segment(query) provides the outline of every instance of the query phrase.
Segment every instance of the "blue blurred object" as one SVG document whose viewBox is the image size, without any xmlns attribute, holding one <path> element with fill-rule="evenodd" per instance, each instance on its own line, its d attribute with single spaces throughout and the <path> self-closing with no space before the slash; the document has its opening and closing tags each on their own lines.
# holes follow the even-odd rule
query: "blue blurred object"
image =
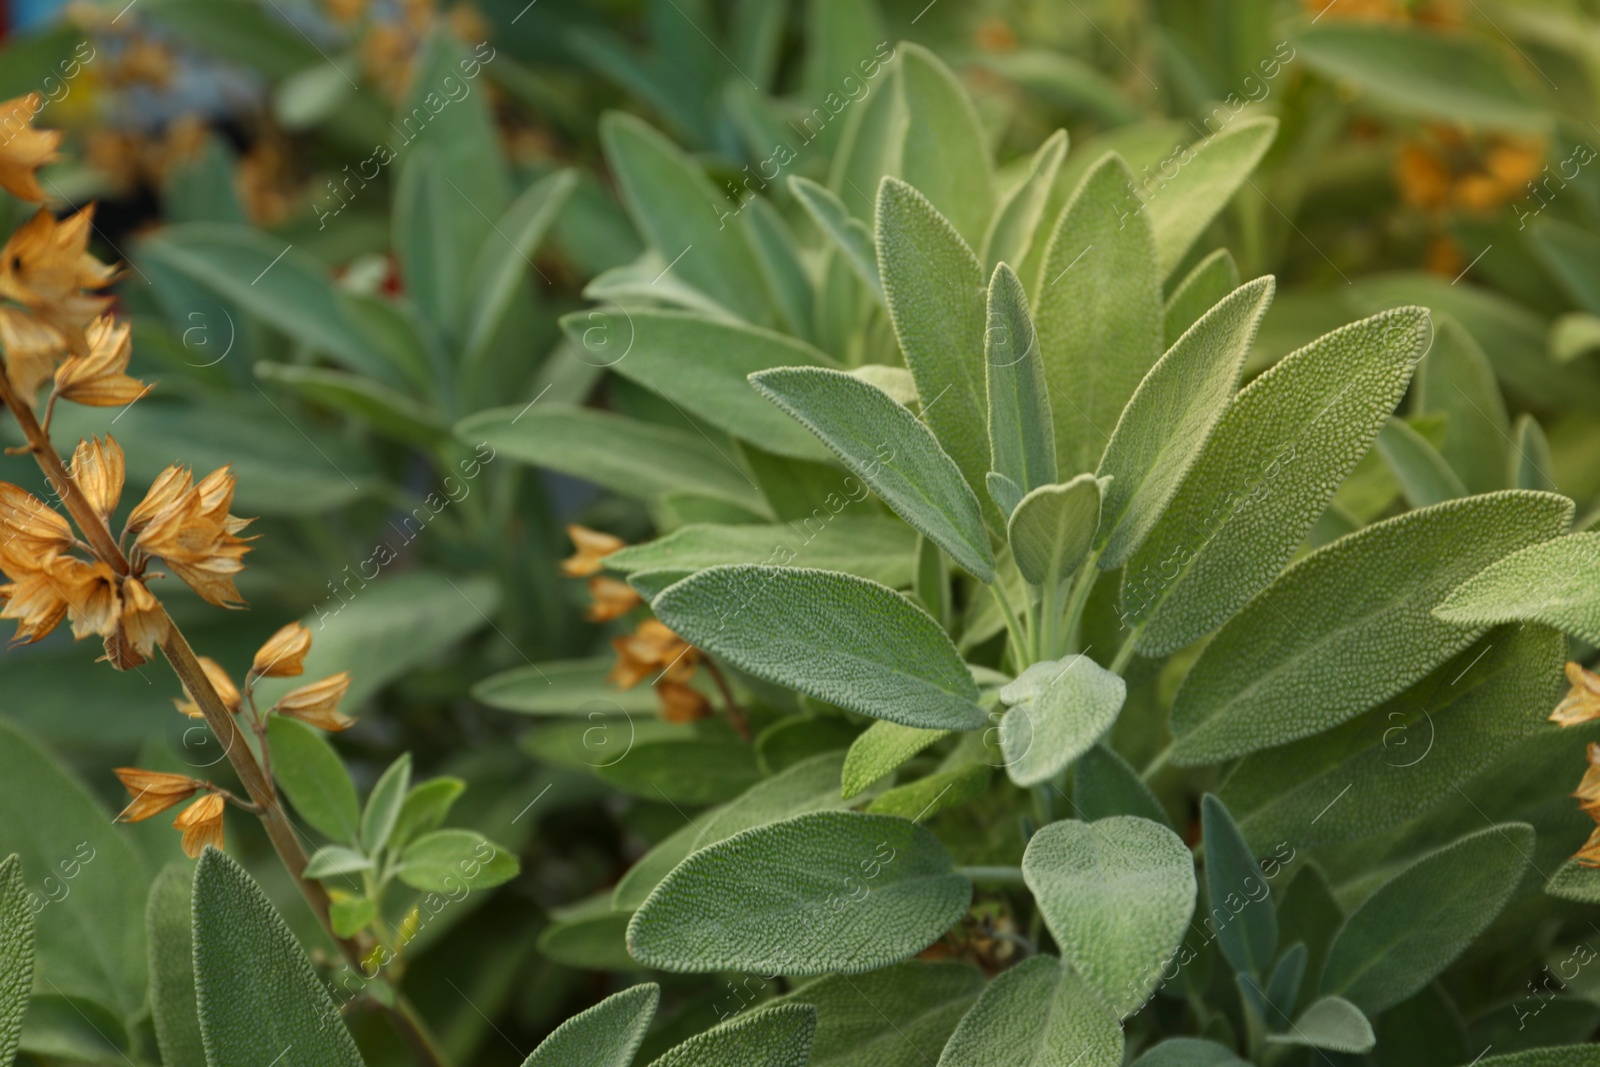
<svg viewBox="0 0 1600 1067">
<path fill-rule="evenodd" d="M 8 32 L 29 30 L 43 25 L 55 19 L 66 8 L 66 0 L 9 0 L 8 6 L 10 15 L 9 23 L 5 28 Z"/>
</svg>

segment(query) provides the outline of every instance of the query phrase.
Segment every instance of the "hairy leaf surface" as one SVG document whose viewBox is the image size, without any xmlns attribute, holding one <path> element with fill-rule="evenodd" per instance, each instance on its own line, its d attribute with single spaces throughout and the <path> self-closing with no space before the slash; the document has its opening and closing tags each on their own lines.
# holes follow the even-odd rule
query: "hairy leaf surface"
<svg viewBox="0 0 1600 1067">
<path fill-rule="evenodd" d="M 1071 655 L 1059 660 L 1034 663 L 1000 691 L 1000 700 L 1009 707 L 1000 723 L 1000 742 L 1009 776 L 1019 785 L 1030 786 L 1047 782 L 1093 746 L 1114 722 L 1127 694 L 1124 680 L 1084 655 Z"/>
<path fill-rule="evenodd" d="M 1123 1038 L 1117 1019 L 1104 1008 L 1090 987 L 1059 960 L 1041 954 L 1017 964 L 994 979 L 954 1032 L 938 1061 L 938 1067 L 990 1067 L 1000 1063 L 1013 1067 L 1053 1067 L 1070 1064 L 1080 1067 L 1118 1067 L 1122 1060 Z"/>
<path fill-rule="evenodd" d="M 1600 572 L 1600 532 L 1580 532 L 1532 545 L 1495 562 L 1457 587 L 1434 611 L 1435 617 L 1445 622 L 1470 627 L 1517 621 L 1537 621 L 1556 627 L 1592 645 L 1600 644 L 1600 588 L 1594 580 Z"/>
</svg>

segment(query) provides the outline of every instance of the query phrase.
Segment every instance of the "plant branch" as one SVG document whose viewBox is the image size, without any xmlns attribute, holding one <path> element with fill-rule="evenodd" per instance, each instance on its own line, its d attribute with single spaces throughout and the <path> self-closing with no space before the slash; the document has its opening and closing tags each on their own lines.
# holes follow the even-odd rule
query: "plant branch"
<svg viewBox="0 0 1600 1067">
<path fill-rule="evenodd" d="M 723 674 L 712 659 L 707 655 L 704 662 L 724 702 L 729 719 L 744 741 L 749 744 L 754 740 L 746 714 L 736 700 Z"/>
<path fill-rule="evenodd" d="M 166 636 L 159 644 L 183 686 L 201 710 L 208 725 L 219 741 L 252 802 L 260 809 L 258 815 L 282 863 L 291 874 L 321 925 L 351 965 L 360 969 L 364 951 L 359 942 L 335 934 L 329 914 L 330 900 L 321 884 L 303 877 L 308 858 L 280 804 L 270 777 L 262 769 L 226 705 L 204 671 L 194 651 L 163 605 L 160 610 L 166 623 Z M 0 359 L 0 399 L 16 419 L 39 466 L 94 553 L 123 578 L 131 573 L 130 563 L 107 526 L 79 488 L 34 413 L 12 387 L 4 362 Z M 413 1009 L 403 1001 L 389 1013 L 396 1027 L 426 1065 L 438 1067 L 445 1065 Z"/>
</svg>

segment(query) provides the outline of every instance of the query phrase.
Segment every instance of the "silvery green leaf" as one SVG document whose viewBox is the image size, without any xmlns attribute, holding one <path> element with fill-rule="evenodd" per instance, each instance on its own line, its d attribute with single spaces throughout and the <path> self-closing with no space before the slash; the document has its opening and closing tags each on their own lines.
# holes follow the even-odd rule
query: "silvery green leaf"
<svg viewBox="0 0 1600 1067">
<path fill-rule="evenodd" d="M 1124 680 L 1083 655 L 1070 655 L 1059 660 L 1034 663 L 1000 691 L 1000 700 L 1009 707 L 1000 723 L 1000 741 L 1009 777 L 1019 785 L 1032 786 L 1051 780 L 1091 747 L 1112 726 L 1127 694 Z"/>
<path fill-rule="evenodd" d="M 521 1067 L 630 1067 L 657 1008 L 661 990 L 653 983 L 644 983 L 616 993 L 562 1023 L 527 1058 Z"/>
<path fill-rule="evenodd" d="M 1583 865 L 1569 857 L 1549 878 L 1543 890 L 1549 895 L 1587 905 L 1600 904 L 1600 870 Z"/>
<path fill-rule="evenodd" d="M 1202 799 L 1202 839 L 1205 845 L 1205 873 L 1212 916 L 1221 918 L 1216 924 L 1216 941 L 1236 973 L 1251 976 L 1266 975 L 1271 968 L 1279 938 L 1276 911 L 1268 884 L 1254 855 L 1227 808 L 1214 795 L 1208 794 Z"/>
<path fill-rule="evenodd" d="M 1104 549 L 1097 565 L 1107 570 L 1121 566 L 1146 538 L 1231 403 L 1259 325 L 1271 302 L 1275 283 L 1269 275 L 1239 287 L 1208 311 L 1167 351 L 1144 378 L 1122 412 L 1098 468 L 1097 476 L 1114 478 L 1105 491 L 1097 543 Z"/>
<path fill-rule="evenodd" d="M 1268 1035 L 1266 1040 L 1273 1044 L 1302 1046 L 1344 1053 L 1363 1053 L 1371 1050 L 1377 1042 L 1371 1024 L 1361 1010 L 1347 1000 L 1337 996 L 1328 996 L 1315 1001 L 1292 1023 L 1287 1031 Z"/>
<path fill-rule="evenodd" d="M 1193 859 L 1180 838 L 1169 827 L 1134 816 L 1116 816 L 1091 823 L 1059 820 L 1040 829 L 1030 840 L 1022 862 L 1023 875 L 1065 960 L 1122 1018 L 1143 1006 L 1161 983 L 1161 971 L 1178 950 L 1194 910 L 1197 891 Z"/>
<path fill-rule="evenodd" d="M 195 983 L 191 900 L 193 875 L 188 863 L 175 861 L 162 869 L 152 886 L 146 910 L 146 925 L 149 947 L 150 1007 L 163 1063 L 179 1067 L 201 1067 L 206 1061 L 198 1013 Z"/>
<path fill-rule="evenodd" d="M 586 659 L 546 662 L 535 667 L 525 666 L 493 675 L 476 684 L 471 691 L 473 698 L 493 708 L 530 715 L 586 718 L 647 714 L 659 707 L 659 697 L 647 687 L 619 690 L 606 679 L 615 662 L 613 655 Z"/>
<path fill-rule="evenodd" d="M 850 368 L 848 372 L 882 390 L 898 403 L 909 408 L 920 403 L 915 378 L 907 368 L 880 364 L 866 364 L 861 366 Z"/>
<path fill-rule="evenodd" d="M 1493 630 L 1413 686 L 1366 715 L 1319 734 L 1243 758 L 1220 789 L 1248 838 L 1260 844 L 1292 839 L 1297 847 L 1309 848 L 1369 837 L 1417 817 L 1442 802 L 1460 797 L 1456 790 L 1538 731 L 1561 693 L 1565 643 L 1559 633 L 1542 626 Z"/>
<path fill-rule="evenodd" d="M 1600 348 L 1600 317 L 1588 312 L 1576 311 L 1559 315 L 1549 328 L 1548 347 L 1552 359 L 1560 364 L 1570 363 L 1587 354 Z"/>
<path fill-rule="evenodd" d="M 692 854 L 666 877 L 635 914 L 628 928 L 628 951 L 643 964 L 663 970 L 697 972 L 738 969 L 793 975 L 864 972 L 907 959 L 929 946 L 966 912 L 972 891 L 969 880 L 957 872 L 942 844 L 926 829 L 905 819 L 848 812 L 815 812 L 747 830 Z"/>
<path fill-rule="evenodd" d="M 1124 568 L 1122 603 L 1126 623 L 1140 628 L 1136 647 L 1144 655 L 1166 655 L 1216 628 L 1277 575 L 1326 506 L 1335 489 L 1360 458 L 1403 393 L 1425 339 L 1426 311 L 1401 307 L 1332 332 L 1278 362 L 1243 389 L 1220 422 L 1151 534 Z"/>
<path fill-rule="evenodd" d="M 482 362 L 532 267 L 534 254 L 578 183 L 576 170 L 560 170 L 530 185 L 509 207 L 485 238 L 470 269 L 466 284 L 471 306 L 467 308 L 459 335 L 464 338 L 460 359 L 467 368 L 476 368 Z"/>
<path fill-rule="evenodd" d="M 743 563 L 798 564 L 823 570 L 842 571 L 898 589 L 911 585 L 912 566 L 918 538 L 914 530 L 887 515 L 828 514 L 826 524 L 766 525 L 691 524 L 650 542 L 624 548 L 606 557 L 606 568 L 629 574 L 650 571 L 698 571 L 712 566 Z"/>
<path fill-rule="evenodd" d="M 967 763 L 941 770 L 886 791 L 871 801 L 865 810 L 871 813 L 894 815 L 920 822 L 931 818 L 943 810 L 964 806 L 979 797 L 987 787 L 992 773 L 991 765 L 981 761 Z"/>
<path fill-rule="evenodd" d="M 1571 520 L 1572 501 L 1552 494 L 1510 490 L 1442 503 L 1369 526 L 1303 558 L 1226 625 L 1208 645 L 1182 683 L 1172 707 L 1173 760 L 1181 766 L 1216 761 L 1275 746 L 1334 727 L 1398 693 L 1471 643 L 1481 630 L 1439 621 L 1430 612 L 1464 579 L 1520 548 L 1561 535 Z"/>
<path fill-rule="evenodd" d="M 200 1024 L 208 1064 L 213 1067 L 268 1067 L 292 1049 L 302 1061 L 328 1067 L 361 1067 L 363 1061 L 335 1005 L 298 942 L 257 885 L 238 863 L 218 850 L 207 848 L 195 871 L 193 898 L 194 966 Z"/>
<path fill-rule="evenodd" d="M 1558 491 L 1553 475 L 1554 461 L 1548 441 L 1537 420 L 1530 413 L 1519 416 L 1514 430 L 1512 447 L 1508 460 L 1510 466 L 1508 477 L 1511 487 L 1551 491 Z"/>
<path fill-rule="evenodd" d="M 1377 449 L 1393 473 L 1409 505 L 1414 508 L 1422 508 L 1467 495 L 1467 489 L 1445 459 L 1422 434 L 1398 417 L 1391 417 L 1376 438 Z"/>
<path fill-rule="evenodd" d="M 384 772 L 372 789 L 362 813 L 360 825 L 360 839 L 363 849 L 369 854 L 375 854 L 386 845 L 397 821 L 407 792 L 410 787 L 412 763 L 410 753 L 403 753 Z"/>
<path fill-rule="evenodd" d="M 1204 314 L 1240 285 L 1240 279 L 1237 265 L 1227 249 L 1218 249 L 1201 260 L 1180 283 L 1166 302 L 1164 314 L 1164 329 L 1165 347 L 1169 348 Z"/>
<path fill-rule="evenodd" d="M 59 1003 L 94 1002 L 116 1020 L 136 1017 L 146 1003 L 147 977 L 144 911 L 149 878 L 125 827 L 114 824 L 113 815 L 79 781 L 9 720 L 0 719 L 0 855 L 16 854 L 20 859 L 34 921 L 34 982 L 46 994 L 63 998 Z M 25 1027 L 31 1032 L 41 1020 L 37 996 Z M 69 1008 L 66 1013 L 75 1027 L 79 1016 Z"/>
<path fill-rule="evenodd" d="M 927 48 L 907 41 L 896 46 L 901 55 L 899 83 L 906 114 L 905 133 L 901 148 L 899 174 L 919 191 L 947 218 L 970 246 L 980 244 L 995 208 L 994 176 L 986 133 L 973 102 L 953 72 Z"/>
<path fill-rule="evenodd" d="M 421 783 L 411 788 L 405 798 L 388 843 L 391 849 L 401 849 L 419 834 L 435 829 L 444 819 L 455 802 L 465 790 L 465 781 L 454 777 L 442 776 Z"/>
<path fill-rule="evenodd" d="M 454 427 L 458 440 L 473 445 L 483 443 L 514 460 L 569 474 L 646 503 L 668 492 L 687 492 L 726 501 L 757 514 L 771 514 L 747 474 L 705 438 L 692 431 L 585 408 L 534 400 L 528 402 L 475 413 Z"/>
<path fill-rule="evenodd" d="M 1470 492 L 1479 493 L 1505 488 L 1511 426 L 1501 391 L 1489 361 L 1471 335 L 1453 318 L 1442 314 L 1436 319 L 1434 343 L 1429 354 L 1418 366 L 1414 388 L 1413 411 L 1419 415 L 1445 414 L 1445 438 L 1439 450 Z"/>
<path fill-rule="evenodd" d="M 460 828 L 436 830 L 421 836 L 408 844 L 401 856 L 399 879 L 408 885 L 425 892 L 454 892 L 463 887 L 475 891 L 485 890 L 504 883 L 517 875 L 520 867 L 515 857 L 477 832 Z"/>
<path fill-rule="evenodd" d="M 878 388 L 848 373 L 820 368 L 783 368 L 751 374 L 750 380 L 757 390 L 810 430 L 909 524 L 945 550 L 957 563 L 985 582 L 993 577 L 994 561 L 978 500 L 954 462 L 923 423 Z"/>
<path fill-rule="evenodd" d="M 1008 519 L 1025 494 L 1021 487 L 1010 479 L 994 471 L 989 471 L 985 482 L 989 497 L 999 510 L 1002 516 Z"/>
<path fill-rule="evenodd" d="M 745 565 L 711 567 L 666 589 L 651 605 L 659 618 L 689 642 L 754 675 L 861 714 L 926 729 L 977 729 L 984 723 L 976 685 L 946 634 L 931 617 L 895 591 L 864 579 L 818 570 Z"/>
<path fill-rule="evenodd" d="M 698 817 L 660 842 L 631 866 L 612 892 L 612 907 L 629 912 L 641 906 L 653 888 L 690 853 L 727 838 L 741 831 L 810 811 L 838 809 L 847 806 L 840 794 L 839 783 L 845 754 L 830 752 L 809 757 L 758 783 L 733 800 Z"/>
<path fill-rule="evenodd" d="M 872 724 L 855 739 L 848 751 L 841 777 L 841 793 L 845 800 L 856 796 L 928 747 L 950 734 L 948 730 L 923 729 L 881 720 Z"/>
<path fill-rule="evenodd" d="M 335 845 L 328 845 L 318 849 L 310 858 L 303 872 L 303 877 L 320 879 L 349 874 L 373 869 L 373 862 L 365 856 L 351 848 Z"/>
<path fill-rule="evenodd" d="M 356 843 L 359 838 L 360 809 L 356 793 L 342 762 L 323 733 L 297 720 L 281 715 L 272 715 L 268 721 L 268 741 L 271 747 L 275 774 L 283 791 L 303 819 L 323 834 L 335 840 Z"/>
<path fill-rule="evenodd" d="M 598 897 L 563 909 L 551 916 L 551 922 L 540 932 L 537 942 L 538 951 L 550 961 L 577 969 L 628 972 L 641 969 L 628 953 L 626 947 L 626 929 L 630 917 L 628 913 L 612 911 L 605 893 Z"/>
<path fill-rule="evenodd" d="M 1164 1039 L 1134 1061 L 1133 1067 L 1248 1067 L 1247 1061 L 1241 1060 L 1229 1049 L 1212 1041 L 1196 1038 L 1179 1038 Z"/>
<path fill-rule="evenodd" d="M 938 1067 L 1059 1067 L 1120 1067 L 1124 1041 L 1120 1025 L 1087 984 L 1054 956 L 1034 956 L 1008 969 L 993 980 L 955 1030 L 938 1061 Z"/>
<path fill-rule="evenodd" d="M 753 1011 L 693 1037 L 651 1062 L 650 1067 L 807 1067 L 818 1013 L 810 1005 L 790 1004 Z"/>
<path fill-rule="evenodd" d="M 1007 526 L 1007 535 L 1018 569 L 1029 583 L 1039 586 L 1060 582 L 1071 576 L 1090 551 L 1101 520 L 1103 483 L 1092 474 L 1084 473 L 1063 484 L 1041 486 L 1026 494 L 1011 513 Z"/>
<path fill-rule="evenodd" d="M 1592 1044 L 1577 1045 L 1543 1048 L 1490 1057 L 1478 1061 L 1477 1067 L 1600 1067 L 1600 1046 Z"/>
<path fill-rule="evenodd" d="M 1273 969 L 1265 990 L 1265 1003 L 1268 1011 L 1263 1015 L 1271 1029 L 1279 1029 L 1290 1020 L 1304 980 L 1309 958 L 1309 951 L 1303 942 L 1297 942 L 1284 952 Z"/>
<path fill-rule="evenodd" d="M 1524 876 L 1534 844 L 1534 828 L 1522 823 L 1505 823 L 1470 834 L 1415 861 L 1369 896 L 1350 916 L 1332 944 L 1321 978 L 1320 992 L 1343 996 L 1370 1015 L 1379 1013 L 1411 997 L 1454 961 L 1498 915 Z"/>
<path fill-rule="evenodd" d="M 27 1010 L 34 972 L 34 918 L 18 855 L 12 853 L 0 865 L 0 1063 L 10 1064 L 14 1061 Z"/>
<path fill-rule="evenodd" d="M 808 1067 L 924 1067 L 935 1059 L 952 1032 L 986 985 L 979 969 L 962 963 L 911 961 L 858 976 L 829 976 L 810 983 L 787 995 L 784 1000 L 814 1005 L 818 1012 L 818 1026 Z"/>
<path fill-rule="evenodd" d="M 752 323 L 764 324 L 772 314 L 757 260 L 743 227 L 726 225 L 724 217 L 737 209 L 680 148 L 640 119 L 618 112 L 607 112 L 600 120 L 600 137 L 607 160 L 617 178 L 623 203 L 639 230 L 676 275 Z"/>
<path fill-rule="evenodd" d="M 833 192 L 807 178 L 796 175 L 789 178 L 790 189 L 823 233 L 834 241 L 850 266 L 873 293 L 883 300 L 883 286 L 879 271 L 877 254 L 872 233 L 861 221 L 851 216 L 846 206 Z"/>
<path fill-rule="evenodd" d="M 635 309 L 582 310 L 563 317 L 561 323 L 575 351 L 585 355 L 597 338 L 604 338 L 604 348 L 589 357 L 604 362 L 608 369 L 661 395 L 687 414 L 775 454 L 811 460 L 826 459 L 829 455 L 807 432 L 779 414 L 750 387 L 749 374 L 776 367 L 832 364 L 830 357 L 783 334 L 745 324 L 717 321 L 688 312 Z"/>
<path fill-rule="evenodd" d="M 989 448 L 985 431 L 984 366 L 985 292 L 982 265 L 949 222 L 912 185 L 887 177 L 878 188 L 876 234 L 880 270 L 892 323 L 906 363 L 916 381 L 924 419 L 976 492 L 988 468 Z"/>
<path fill-rule="evenodd" d="M 1168 826 L 1172 823 L 1161 804 L 1137 771 L 1112 748 L 1104 744 L 1096 744 L 1079 758 L 1074 767 L 1072 804 L 1076 815 L 1089 822 L 1120 815 L 1136 816 Z"/>
<path fill-rule="evenodd" d="M 1057 470 L 1067 476 L 1095 469 L 1125 405 L 1162 351 L 1163 310 L 1155 244 L 1148 214 L 1140 210 L 1130 171 L 1120 157 L 1108 154 L 1093 166 L 1068 202 L 1050 240 L 1034 306 L 1034 318 L 1055 417 Z"/>
<path fill-rule="evenodd" d="M 1275 118 L 1239 120 L 1187 150 L 1189 159 L 1178 158 L 1179 168 L 1170 180 L 1163 175 L 1143 187 L 1144 211 L 1150 215 L 1159 261 L 1160 276 L 1167 276 L 1250 175 L 1273 142 L 1279 125 Z"/>
<path fill-rule="evenodd" d="M 997 474 L 1025 492 L 1057 481 L 1051 409 L 1036 336 L 1022 284 L 1010 267 L 1002 264 L 994 269 L 988 289 L 985 359 L 991 465 L 990 478 Z"/>
<path fill-rule="evenodd" d="M 983 245 L 985 264 L 992 270 L 1003 262 L 1016 267 L 1023 263 L 1042 226 L 1042 218 L 1063 159 L 1067 153 L 1069 137 L 1063 128 L 1047 138 L 1034 153 L 1025 176 L 1004 198 L 990 223 Z"/>
<path fill-rule="evenodd" d="M 778 325 L 786 332 L 804 341 L 812 340 L 815 315 L 815 293 L 813 283 L 802 260 L 800 248 L 790 224 L 771 202 L 761 196 L 746 200 L 746 210 L 741 213 L 739 221 L 745 228 L 776 310 Z"/>
<path fill-rule="evenodd" d="M 1496 561 L 1455 588 L 1434 611 L 1434 616 L 1445 622 L 1465 626 L 1481 626 L 1518 621 L 1538 621 L 1567 632 L 1592 645 L 1600 644 L 1600 591 L 1592 580 L 1600 568 L 1600 532 L 1579 532 L 1530 546 Z"/>
</svg>

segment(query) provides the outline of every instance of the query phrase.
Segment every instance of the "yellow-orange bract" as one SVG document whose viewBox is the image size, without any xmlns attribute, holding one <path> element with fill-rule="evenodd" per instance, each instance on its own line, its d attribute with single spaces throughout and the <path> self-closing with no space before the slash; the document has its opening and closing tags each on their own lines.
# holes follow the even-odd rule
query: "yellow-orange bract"
<svg viewBox="0 0 1600 1067">
<path fill-rule="evenodd" d="M 200 789 L 203 783 L 186 776 L 125 767 L 113 769 L 116 775 L 133 798 L 118 816 L 121 821 L 137 822 L 157 814 L 187 799 Z"/>
<path fill-rule="evenodd" d="M 86 358 L 93 354 L 86 328 L 109 308 L 113 298 L 95 292 L 110 285 L 117 278 L 117 268 L 102 263 L 86 250 L 92 229 L 93 205 L 61 221 L 44 208 L 14 233 L 0 251 L 0 296 L 23 306 L 0 308 L 0 343 L 5 346 L 8 377 L 24 402 L 33 403 L 38 387 L 55 373 L 58 360 L 68 353 Z"/>
<path fill-rule="evenodd" d="M 350 675 L 347 670 L 292 690 L 277 702 L 274 709 L 277 713 L 298 719 L 320 729 L 332 732 L 346 729 L 354 724 L 355 720 L 339 713 L 338 707 L 350 685 Z"/>
<path fill-rule="evenodd" d="M 55 371 L 55 391 L 61 398 L 88 406 L 125 406 L 140 398 L 150 387 L 125 373 L 131 356 L 131 327 L 127 324 L 117 324 L 108 316 L 101 316 L 86 329 L 89 356 L 72 356 Z"/>
<path fill-rule="evenodd" d="M 199 858 L 207 844 L 221 849 L 224 843 L 223 815 L 225 807 L 224 797 L 213 793 L 200 798 L 179 814 L 172 825 L 183 832 L 181 844 L 185 854 L 191 858 Z"/>
<path fill-rule="evenodd" d="M 298 622 L 292 622 L 281 628 L 261 646 L 254 656 L 251 674 L 257 677 L 291 677 L 303 674 L 304 660 L 310 649 L 312 640 L 309 628 Z"/>
<path fill-rule="evenodd" d="M 34 129 L 31 125 L 33 118 L 44 106 L 44 100 L 38 92 L 0 102 L 0 132 L 5 136 L 0 142 L 0 188 L 24 201 L 43 202 L 48 198 L 38 182 L 35 172 L 39 167 L 55 160 L 62 135 L 59 131 Z"/>
<path fill-rule="evenodd" d="M 567 526 L 567 532 L 577 550 L 574 555 L 562 561 L 561 568 L 564 574 L 570 577 L 588 577 L 598 573 L 602 569 L 604 557 L 624 547 L 625 543 L 618 537 L 575 524 Z"/>
<path fill-rule="evenodd" d="M 251 522 L 229 514 L 236 483 L 228 467 L 214 471 L 199 483 L 191 486 L 188 471 L 172 478 L 165 472 L 130 519 L 130 530 L 137 519 L 141 525 L 135 545 L 141 551 L 161 559 L 171 571 L 211 604 L 228 608 L 244 603 L 232 579 L 243 570 L 242 558 L 249 550 L 247 539 L 235 536 Z"/>
<path fill-rule="evenodd" d="M 593 603 L 585 610 L 585 616 L 589 621 L 600 622 L 610 621 L 621 617 L 644 603 L 643 599 L 628 583 L 605 576 L 596 576 L 589 579 L 588 587 Z"/>
</svg>

